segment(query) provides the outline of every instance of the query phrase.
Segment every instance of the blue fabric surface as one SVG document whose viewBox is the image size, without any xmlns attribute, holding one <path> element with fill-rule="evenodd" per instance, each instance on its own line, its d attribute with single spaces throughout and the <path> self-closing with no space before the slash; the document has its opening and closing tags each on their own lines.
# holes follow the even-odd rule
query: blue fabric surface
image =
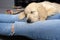
<svg viewBox="0 0 60 40">
<path fill-rule="evenodd" d="M 15 23 L 13 22 L 18 21 L 22 22 L 22 21 L 26 22 L 26 19 L 25 18 L 21 20 L 18 18 L 18 15 L 20 14 L 15 15 L 5 14 L 0 14 L 0 23 Z M 56 14 L 47 18 L 47 20 L 51 20 L 60 19 L 60 13 L 58 14 Z"/>
<path fill-rule="evenodd" d="M 16 15 L 4 14 L 0 14 L 0 23 L 14 23 L 16 21 L 25 21 L 25 19 L 21 20 L 18 18 L 18 14 Z"/>
<path fill-rule="evenodd" d="M 56 14 L 47 18 L 48 19 L 44 21 L 40 21 L 33 23 L 29 23 L 23 22 L 26 20 L 23 20 L 23 21 L 18 18 L 18 15 L 12 15 L 4 14 L 0 14 L 0 35 L 9 35 L 7 36 L 11 35 L 11 26 L 13 22 L 14 24 L 15 34 L 13 35 L 22 35 L 27 36 L 34 39 L 39 40 L 40 40 L 40 38 L 48 40 L 60 40 L 60 14 Z M 20 22 L 19 23 L 19 21 L 20 21 Z M 21 21 L 22 21 L 22 22 L 21 23 Z"/>
<path fill-rule="evenodd" d="M 60 19 L 60 13 L 56 14 L 53 15 L 48 17 L 47 20 L 51 20 L 51 19 L 55 20 L 56 19 Z"/>
<path fill-rule="evenodd" d="M 31 24 L 23 22 L 16 22 L 15 25 L 15 35 L 22 35 L 27 36 L 34 39 L 39 40 L 40 40 L 40 38 L 48 40 L 60 40 L 60 20 L 48 20 L 46 21 L 42 21 L 36 22 Z"/>
<path fill-rule="evenodd" d="M 11 34 L 11 29 L 12 23 L 0 23 L 0 35 L 5 35 L 10 36 Z"/>
<path fill-rule="evenodd" d="M 29 37 L 36 40 L 40 40 L 40 38 L 48 40 L 60 40 L 60 20 L 47 20 L 45 21 L 39 21 L 31 24 L 24 22 L 16 22 L 14 23 L 14 27 L 15 31 L 14 29 L 15 34 L 13 35 L 20 35 Z M 0 23 L 0 35 L 9 35 L 7 36 L 11 35 L 11 27 L 12 23 Z"/>
</svg>

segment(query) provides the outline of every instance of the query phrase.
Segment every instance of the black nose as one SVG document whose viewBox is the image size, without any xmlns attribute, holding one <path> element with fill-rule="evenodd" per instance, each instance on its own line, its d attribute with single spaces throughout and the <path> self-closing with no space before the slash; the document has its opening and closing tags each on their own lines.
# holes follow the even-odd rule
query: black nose
<svg viewBox="0 0 60 40">
<path fill-rule="evenodd" d="M 31 23 L 31 19 L 29 19 L 28 18 L 27 23 Z"/>
</svg>

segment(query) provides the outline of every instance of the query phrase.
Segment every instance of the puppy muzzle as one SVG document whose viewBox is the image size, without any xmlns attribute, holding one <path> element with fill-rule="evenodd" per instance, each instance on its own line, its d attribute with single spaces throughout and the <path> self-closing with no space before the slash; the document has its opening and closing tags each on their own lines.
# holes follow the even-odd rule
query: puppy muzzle
<svg viewBox="0 0 60 40">
<path fill-rule="evenodd" d="M 32 23 L 31 19 L 27 19 L 27 23 Z"/>
</svg>

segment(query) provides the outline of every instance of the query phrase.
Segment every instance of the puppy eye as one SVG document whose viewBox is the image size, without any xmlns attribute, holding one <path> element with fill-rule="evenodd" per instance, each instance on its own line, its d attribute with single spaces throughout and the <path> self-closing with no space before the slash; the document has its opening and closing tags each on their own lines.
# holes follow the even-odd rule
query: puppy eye
<svg viewBox="0 0 60 40">
<path fill-rule="evenodd" d="M 27 14 L 25 14 L 25 17 L 27 17 Z"/>
<path fill-rule="evenodd" d="M 35 11 L 31 11 L 31 14 L 35 13 L 33 12 Z"/>
</svg>

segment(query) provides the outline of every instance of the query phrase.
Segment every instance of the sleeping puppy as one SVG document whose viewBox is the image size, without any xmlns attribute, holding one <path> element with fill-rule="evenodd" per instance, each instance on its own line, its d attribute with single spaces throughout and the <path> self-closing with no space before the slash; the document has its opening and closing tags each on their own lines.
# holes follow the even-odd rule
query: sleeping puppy
<svg viewBox="0 0 60 40">
<path fill-rule="evenodd" d="M 35 3 L 36 2 L 31 3 L 25 8 L 24 12 L 20 13 L 20 14 L 19 18 L 22 19 L 25 17 L 26 17 L 28 23 L 32 23 L 33 22 L 46 20 L 47 17 L 55 14 L 56 12 L 60 12 L 60 4 L 48 2 L 49 1 L 43 1 L 45 2 Z M 21 16 L 22 16 L 22 17 L 21 18 Z"/>
</svg>

